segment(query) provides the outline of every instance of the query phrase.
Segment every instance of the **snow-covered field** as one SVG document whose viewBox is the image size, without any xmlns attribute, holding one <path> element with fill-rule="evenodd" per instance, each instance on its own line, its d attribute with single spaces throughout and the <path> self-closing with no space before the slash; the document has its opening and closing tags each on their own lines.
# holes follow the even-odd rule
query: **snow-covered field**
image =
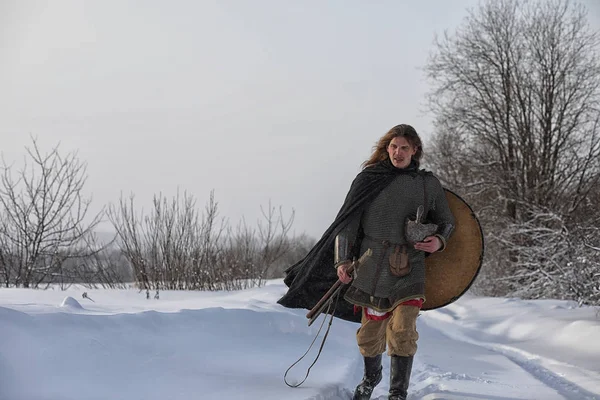
<svg viewBox="0 0 600 400">
<path fill-rule="evenodd" d="M 260 288 L 236 292 L 161 292 L 159 300 L 145 298 L 145 294 L 134 290 L 89 290 L 75 286 L 66 291 L 54 290 L 0 289 L 0 400 L 214 399 L 348 399 L 362 375 L 362 362 L 355 343 L 356 324 L 335 320 L 321 356 L 301 388 L 289 388 L 282 379 L 286 369 L 304 353 L 317 333 L 321 320 L 307 328 L 304 310 L 290 310 L 277 305 L 276 300 L 287 290 L 280 279 Z M 564 301 L 525 301 L 514 299 L 465 297 L 441 310 L 425 312 L 418 320 L 420 339 L 410 387 L 410 399 L 480 399 L 497 400 L 520 399 L 600 399 L 600 319 L 593 308 L 577 308 L 575 304 Z M 318 351 L 318 341 L 309 355 L 288 373 L 288 382 L 299 382 Z M 387 399 L 388 356 L 384 360 L 385 379 L 376 390 L 374 398 Z M 81 298 L 84 291 L 93 300 Z"/>
</svg>

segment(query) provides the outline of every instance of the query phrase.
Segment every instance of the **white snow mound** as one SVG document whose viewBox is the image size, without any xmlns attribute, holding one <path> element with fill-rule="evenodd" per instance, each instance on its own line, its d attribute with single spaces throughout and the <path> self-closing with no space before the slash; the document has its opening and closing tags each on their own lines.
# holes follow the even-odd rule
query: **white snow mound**
<svg viewBox="0 0 600 400">
<path fill-rule="evenodd" d="M 66 296 L 68 297 L 65 297 L 60 306 L 61 307 L 66 307 L 71 308 L 82 309 L 83 311 L 83 308 L 79 302 L 71 296 Z"/>
</svg>

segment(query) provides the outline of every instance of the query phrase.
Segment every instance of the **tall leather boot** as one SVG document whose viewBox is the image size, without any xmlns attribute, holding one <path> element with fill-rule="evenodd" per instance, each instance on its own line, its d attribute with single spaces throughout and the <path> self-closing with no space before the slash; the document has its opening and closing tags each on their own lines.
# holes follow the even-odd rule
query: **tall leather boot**
<svg viewBox="0 0 600 400">
<path fill-rule="evenodd" d="M 369 400 L 376 385 L 379 384 L 382 379 L 382 364 L 381 366 L 382 355 L 380 354 L 373 357 L 364 357 L 364 366 L 365 370 L 363 379 L 354 392 L 353 400 Z"/>
<path fill-rule="evenodd" d="M 406 400 L 413 360 L 413 356 L 394 356 L 389 357 L 391 358 L 390 371 L 390 383 L 388 400 Z"/>
</svg>

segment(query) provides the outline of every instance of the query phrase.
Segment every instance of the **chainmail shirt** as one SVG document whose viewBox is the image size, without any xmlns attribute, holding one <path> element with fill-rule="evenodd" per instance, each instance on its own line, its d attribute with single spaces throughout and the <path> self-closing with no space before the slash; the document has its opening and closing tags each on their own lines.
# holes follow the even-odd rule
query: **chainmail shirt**
<svg viewBox="0 0 600 400">
<path fill-rule="evenodd" d="M 344 298 L 352 304 L 372 308 L 378 311 L 390 311 L 398 304 L 407 300 L 419 298 L 425 299 L 425 254 L 406 242 L 404 233 L 406 218 L 414 219 L 419 205 L 425 205 L 426 221 L 440 225 L 447 224 L 454 225 L 454 219 L 446 200 L 444 191 L 438 179 L 431 174 L 399 174 L 365 209 L 362 214 L 349 221 L 340 234 L 349 239 L 349 246 L 360 249 L 360 255 L 370 248 L 374 252 L 356 273 L 351 285 Z M 408 275 L 401 277 L 394 276 L 390 271 L 389 257 L 395 245 L 407 245 L 407 253 L 411 269 Z M 360 243 L 351 243 L 356 238 L 362 238 Z"/>
</svg>

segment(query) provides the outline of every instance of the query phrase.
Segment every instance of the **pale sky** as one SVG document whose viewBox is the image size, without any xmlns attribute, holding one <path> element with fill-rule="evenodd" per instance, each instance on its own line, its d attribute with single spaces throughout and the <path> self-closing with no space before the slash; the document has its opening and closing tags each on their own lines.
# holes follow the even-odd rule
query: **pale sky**
<svg viewBox="0 0 600 400">
<path fill-rule="evenodd" d="M 385 1 L 331 0 L 285 1 L 281 0 L 147 1 L 111 0 L 96 1 L 66 0 L 46 1 L 0 0 L 0 150 L 7 161 L 20 161 L 33 135 L 46 150 L 60 142 L 63 153 L 76 150 L 89 167 L 86 188 L 93 196 L 93 210 L 118 201 L 120 194 L 134 194 L 140 207 L 148 208 L 155 192 L 173 196 L 178 188 L 194 195 L 202 208 L 213 188 L 223 216 L 235 223 L 243 216 L 252 225 L 260 215 L 260 206 L 271 202 L 297 212 L 293 231 L 319 237 L 335 216 L 361 163 L 367 158 L 376 140 L 395 124 L 411 123 L 423 137 L 426 152 L 432 121 L 424 106 L 428 85 L 420 68 L 426 64 L 435 33 L 454 29 L 467 14 L 466 9 L 477 4 L 476 0 Z M 588 0 L 593 21 L 598 26 L 598 4 Z"/>
</svg>

